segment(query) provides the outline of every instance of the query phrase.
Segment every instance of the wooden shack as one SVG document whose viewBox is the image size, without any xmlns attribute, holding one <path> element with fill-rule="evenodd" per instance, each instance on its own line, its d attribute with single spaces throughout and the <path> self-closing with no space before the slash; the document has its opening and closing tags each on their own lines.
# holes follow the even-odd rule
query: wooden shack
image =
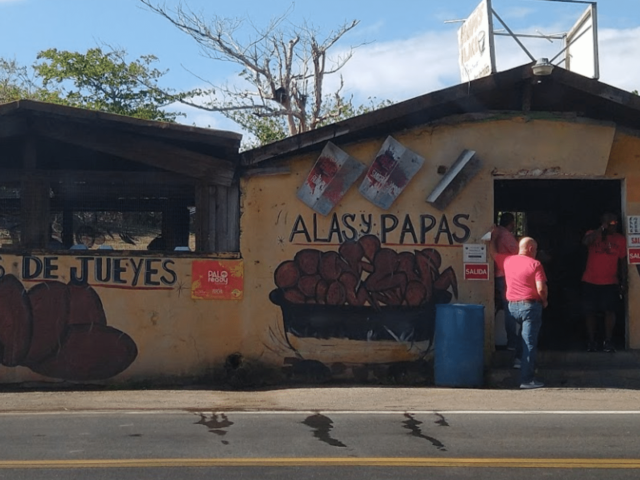
<svg viewBox="0 0 640 480">
<path fill-rule="evenodd" d="M 175 247 L 188 245 L 189 207 L 197 212 L 195 250 L 199 252 L 233 251 L 238 249 L 238 186 L 235 180 L 240 134 L 137 119 L 128 117 L 26 100 L 0 105 L 0 139 L 2 186 L 7 191 L 21 192 L 18 197 L 2 199 L 2 212 L 19 212 L 21 237 L 20 247 L 27 249 L 44 249 L 47 245 L 52 212 L 62 214 L 61 230 L 62 242 L 69 248 L 73 243 L 73 212 L 110 211 L 126 212 L 137 211 L 161 212 L 163 220 L 161 233 L 169 252 Z"/>
<path fill-rule="evenodd" d="M 202 353 L 202 346 L 194 346 L 189 339 L 224 338 L 234 351 L 239 348 L 231 339 L 239 337 L 215 320 L 242 294 L 242 267 L 239 258 L 239 188 L 237 172 L 241 134 L 152 121 L 26 100 L 0 105 L 0 328 L 1 382 L 52 381 L 90 382 L 107 380 L 127 370 L 118 380 L 144 381 L 198 376 L 224 359 L 228 352 Z M 216 294 L 204 287 L 192 291 L 194 271 L 204 277 L 229 279 L 229 263 L 239 288 Z M 208 295 L 232 300 L 212 311 Z"/>
</svg>

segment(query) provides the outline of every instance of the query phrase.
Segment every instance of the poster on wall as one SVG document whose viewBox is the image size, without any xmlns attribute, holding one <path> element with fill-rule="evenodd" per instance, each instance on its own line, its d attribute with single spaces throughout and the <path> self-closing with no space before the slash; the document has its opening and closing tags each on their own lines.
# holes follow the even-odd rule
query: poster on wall
<svg viewBox="0 0 640 480">
<path fill-rule="evenodd" d="M 327 215 L 343 197 L 352 184 L 356 181 L 367 167 L 330 142 L 329 141 L 313 166 L 304 183 L 297 192 L 297 197 L 315 211 L 323 215 Z"/>
<path fill-rule="evenodd" d="M 242 260 L 203 260 L 192 262 L 192 278 L 191 295 L 193 299 L 204 300 L 240 300 L 243 296 L 244 272 Z"/>
<path fill-rule="evenodd" d="M 464 244 L 463 247 L 463 263 L 486 263 L 486 245 L 480 244 Z"/>
<path fill-rule="evenodd" d="M 424 163 L 424 158 L 405 147 L 389 135 L 382 146 L 359 188 L 360 193 L 375 205 L 384 209 L 388 209 L 402 192 L 412 178 L 420 169 Z"/>
</svg>

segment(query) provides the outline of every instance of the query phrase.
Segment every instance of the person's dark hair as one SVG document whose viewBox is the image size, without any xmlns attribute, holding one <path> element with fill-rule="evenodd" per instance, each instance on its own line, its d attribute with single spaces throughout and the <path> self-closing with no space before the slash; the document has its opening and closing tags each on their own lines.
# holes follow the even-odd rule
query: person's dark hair
<svg viewBox="0 0 640 480">
<path fill-rule="evenodd" d="M 506 212 L 501 215 L 499 223 L 500 226 L 505 227 L 509 225 L 515 221 L 515 219 L 514 215 L 508 212 Z"/>
</svg>

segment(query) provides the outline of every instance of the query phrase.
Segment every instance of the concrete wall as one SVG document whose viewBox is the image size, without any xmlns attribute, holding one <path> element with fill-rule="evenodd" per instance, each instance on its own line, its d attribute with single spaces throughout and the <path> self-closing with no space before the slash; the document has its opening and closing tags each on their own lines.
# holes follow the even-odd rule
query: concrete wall
<svg viewBox="0 0 640 480">
<path fill-rule="evenodd" d="M 623 201 L 625 209 L 623 213 L 627 216 L 640 216 L 640 133 L 623 130 L 617 133 L 612 146 L 611 157 L 606 173 L 607 177 L 624 179 L 624 192 Z M 640 298 L 633 293 L 640 290 L 640 269 L 635 265 L 629 265 L 628 276 L 628 286 L 629 290 L 627 310 L 628 320 L 627 336 L 629 348 L 636 349 L 640 348 Z"/>
<path fill-rule="evenodd" d="M 156 382 L 207 375 L 216 366 L 222 365 L 228 355 L 241 349 L 243 332 L 238 317 L 239 300 L 201 300 L 192 298 L 191 286 L 204 279 L 194 277 L 194 264 L 211 262 L 219 267 L 216 259 L 137 256 L 95 255 L 88 251 L 78 255 L 69 254 L 16 256 L 3 254 L 0 258 L 0 344 L 3 348 L 3 365 L 0 369 L 0 381 L 6 383 L 67 380 L 88 383 Z M 222 260 L 238 270 L 239 260 Z"/>
</svg>

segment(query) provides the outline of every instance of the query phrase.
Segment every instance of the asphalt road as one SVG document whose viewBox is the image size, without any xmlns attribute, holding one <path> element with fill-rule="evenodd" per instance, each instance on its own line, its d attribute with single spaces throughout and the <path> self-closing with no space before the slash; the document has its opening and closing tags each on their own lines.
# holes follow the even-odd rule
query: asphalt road
<svg viewBox="0 0 640 480">
<path fill-rule="evenodd" d="M 138 479 L 212 478 L 237 479 L 289 478 L 304 479 L 332 478 L 363 479 L 473 478 L 477 479 L 538 478 L 589 479 L 593 478 L 624 479 L 638 478 L 640 471 L 640 412 L 494 412 L 479 410 L 475 411 L 377 411 L 215 412 L 207 411 L 177 412 L 173 411 L 51 412 L 34 413 L 8 412 L 0 414 L 0 479 Z"/>
</svg>

